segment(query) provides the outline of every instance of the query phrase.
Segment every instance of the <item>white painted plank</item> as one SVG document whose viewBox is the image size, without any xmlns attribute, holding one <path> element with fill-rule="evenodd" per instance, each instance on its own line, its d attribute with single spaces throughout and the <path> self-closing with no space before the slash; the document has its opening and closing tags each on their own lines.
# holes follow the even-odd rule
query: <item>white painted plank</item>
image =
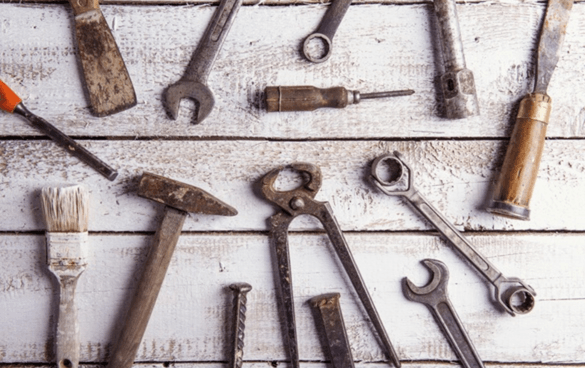
<svg viewBox="0 0 585 368">
<path fill-rule="evenodd" d="M 104 119 L 90 116 L 82 90 L 71 30 L 72 19 L 69 5 L 28 5 L 0 4 L 4 18 L 0 24 L 0 75 L 20 93 L 30 108 L 71 135 L 83 136 L 178 137 L 260 137 L 293 139 L 316 138 L 449 137 L 500 137 L 509 135 L 518 100 L 530 90 L 535 47 L 544 7 L 541 3 L 506 4 L 490 3 L 459 5 L 458 10 L 468 67 L 474 72 L 482 111 L 481 117 L 457 121 L 442 119 L 436 116 L 438 100 L 433 81 L 441 73 L 436 44 L 431 35 L 437 32 L 431 4 L 402 6 L 364 5 L 352 7 L 342 22 L 334 41 L 334 54 L 328 62 L 313 66 L 299 55 L 299 45 L 317 26 L 328 6 L 322 5 L 285 7 L 259 6 L 242 8 L 209 77 L 209 84 L 215 96 L 216 106 L 206 121 L 196 126 L 189 123 L 193 112 L 184 106 L 178 121 L 169 120 L 163 111 L 160 99 L 163 90 L 181 76 L 215 8 L 207 6 L 102 6 L 124 57 L 138 93 L 138 107 Z M 554 102 L 548 137 L 583 137 L 584 78 L 585 29 L 585 4 L 574 5 L 562 55 L 549 90 Z M 326 87 L 341 85 L 364 92 L 408 88 L 416 90 L 416 95 L 380 101 L 368 101 L 343 109 L 324 109 L 313 112 L 291 113 L 265 113 L 260 97 L 266 85 L 300 85 Z M 17 117 L 0 113 L 0 135 L 9 136 L 38 134 Z"/>
<path fill-rule="evenodd" d="M 388 233 L 364 234 L 354 233 L 346 236 L 385 325 L 401 359 L 419 361 L 442 361 L 456 359 L 425 306 L 405 300 L 399 283 L 405 275 L 418 284 L 427 283 L 428 273 L 418 262 L 424 258 L 441 259 L 448 265 L 451 275 L 449 290 L 452 301 L 483 359 L 492 362 L 509 362 L 584 363 L 585 336 L 582 332 L 584 328 L 585 296 L 583 260 L 585 235 L 472 235 L 471 239 L 507 276 L 519 276 L 538 291 L 537 307 L 530 314 L 514 318 L 496 310 L 490 302 L 490 292 L 484 282 L 448 247 L 431 234 L 424 235 Z M 137 357 L 137 361 L 225 361 L 231 296 L 224 288 L 231 283 L 244 280 L 255 287 L 249 295 L 246 329 L 246 361 L 286 361 L 279 327 L 268 238 L 264 235 L 208 235 L 192 234 L 181 237 Z M 0 239 L 0 308 L 3 312 L 0 346 L 2 362 L 46 362 L 51 360 L 51 329 L 55 322 L 56 291 L 44 264 L 44 241 L 41 235 L 2 235 Z M 149 244 L 150 236 L 136 235 L 91 235 L 89 267 L 79 280 L 78 295 L 83 362 L 106 362 L 111 342 L 120 326 Z M 315 361 L 324 359 L 309 308 L 304 302 L 311 297 L 322 293 L 339 291 L 345 320 L 355 360 L 380 362 L 383 356 L 363 315 L 356 305 L 356 298 L 336 260 L 324 235 L 291 235 L 291 252 L 301 359 Z"/>
<path fill-rule="evenodd" d="M 312 163 L 320 167 L 323 174 L 323 183 L 316 200 L 329 202 L 344 231 L 415 230 L 432 229 L 405 200 L 384 195 L 368 182 L 371 161 L 379 155 L 396 150 L 401 151 L 416 173 L 415 185 L 444 216 L 462 230 L 585 230 L 585 198 L 582 194 L 582 184 L 585 179 L 585 142 L 580 140 L 558 141 L 546 141 L 540 173 L 531 204 L 531 221 L 512 220 L 494 216 L 484 211 L 505 151 L 505 143 L 496 141 L 443 141 L 409 142 L 357 141 L 326 142 L 206 141 L 136 141 L 82 142 L 85 146 L 120 172 L 117 181 L 110 182 L 48 141 L 0 141 L 0 231 L 27 231 L 44 229 L 39 208 L 39 190 L 43 186 L 65 183 L 85 183 L 90 187 L 92 196 L 90 229 L 94 231 L 155 231 L 163 206 L 135 195 L 141 172 L 149 171 L 200 187 L 236 208 L 240 215 L 231 217 L 191 215 L 185 223 L 184 231 L 267 231 L 267 219 L 278 210 L 259 193 L 259 179 L 277 166 L 300 161 Z M 315 229 L 321 227 L 313 218 L 303 217 L 293 222 L 292 229 Z"/>
</svg>

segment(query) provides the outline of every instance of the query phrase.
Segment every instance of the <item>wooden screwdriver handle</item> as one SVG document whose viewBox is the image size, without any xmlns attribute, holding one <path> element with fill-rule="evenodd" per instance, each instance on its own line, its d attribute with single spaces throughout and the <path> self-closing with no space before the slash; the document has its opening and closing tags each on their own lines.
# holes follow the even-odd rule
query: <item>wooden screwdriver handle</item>
<svg viewBox="0 0 585 368">
<path fill-rule="evenodd" d="M 546 132 L 551 110 L 551 99 L 547 94 L 534 93 L 528 95 L 521 101 L 515 125 L 506 154 L 501 172 L 489 211 L 495 214 L 529 221 L 529 203 L 532 195 L 545 142 Z"/>
<path fill-rule="evenodd" d="M 182 228 L 184 221 L 188 214 L 183 211 L 166 206 L 163 219 L 153 239 L 147 258 L 142 275 L 133 298 L 117 342 L 107 368 L 128 368 L 132 366 L 160 290 L 163 282 Z"/>
<path fill-rule="evenodd" d="M 265 88 L 266 106 L 267 112 L 286 111 L 312 111 L 318 108 L 324 107 L 341 108 L 345 107 L 350 103 L 348 92 L 344 87 L 335 87 L 324 89 L 318 88 L 311 86 L 269 86 Z"/>
</svg>

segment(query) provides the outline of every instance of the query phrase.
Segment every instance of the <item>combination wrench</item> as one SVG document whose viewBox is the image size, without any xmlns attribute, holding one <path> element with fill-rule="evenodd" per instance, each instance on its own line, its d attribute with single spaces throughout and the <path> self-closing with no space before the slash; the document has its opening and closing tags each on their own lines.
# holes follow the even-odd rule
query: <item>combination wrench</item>
<svg viewBox="0 0 585 368">
<path fill-rule="evenodd" d="M 371 175 L 373 183 L 384 193 L 391 196 L 402 196 L 408 199 L 415 208 L 444 235 L 448 242 L 462 254 L 480 274 L 484 276 L 489 282 L 495 286 L 495 298 L 498 304 L 513 316 L 517 314 L 525 314 L 531 311 L 535 304 L 535 290 L 518 278 L 513 277 L 507 278 L 491 264 L 488 259 L 478 252 L 466 238 L 433 207 L 412 184 L 414 180 L 414 172 L 405 162 L 401 160 L 399 152 L 394 151 L 394 155 L 386 154 L 375 159 L 371 168 Z M 389 181 L 381 179 L 380 174 L 383 165 L 387 165 L 391 175 Z M 406 189 L 400 189 L 397 187 L 404 182 L 403 178 L 406 173 L 407 181 Z M 407 174 L 404 169 L 408 170 Z"/>
<path fill-rule="evenodd" d="M 343 18 L 351 4 L 352 0 L 333 0 L 332 3 L 326 12 L 316 32 L 309 35 L 303 42 L 303 55 L 310 61 L 316 63 L 320 63 L 324 62 L 330 58 L 332 51 L 332 41 L 337 30 Z M 319 39 L 323 41 L 325 49 L 323 54 L 318 56 L 312 55 L 310 45 L 312 40 Z"/>
<path fill-rule="evenodd" d="M 407 278 L 403 278 L 403 293 L 407 299 L 424 304 L 428 307 L 459 359 L 464 368 L 484 368 L 484 365 L 453 306 L 448 297 L 447 286 L 449 275 L 448 269 L 444 263 L 437 260 L 430 259 L 426 259 L 421 262 L 432 272 L 432 278 L 430 283 L 423 287 L 417 287 Z"/>
<path fill-rule="evenodd" d="M 193 99 L 197 105 L 197 113 L 194 123 L 201 123 L 211 112 L 215 103 L 213 94 L 207 85 L 207 79 L 217 56 L 236 16 L 244 0 L 221 0 L 219 7 L 215 12 L 191 59 L 187 68 L 181 79 L 167 88 L 163 95 L 163 103 L 168 114 L 173 120 L 177 119 L 180 102 L 183 98 Z"/>
<path fill-rule="evenodd" d="M 322 224 L 367 314 L 375 328 L 384 350 L 395 367 L 400 368 L 400 362 L 380 318 L 344 236 L 328 202 L 320 202 L 313 199 L 321 187 L 322 179 L 321 171 L 317 166 L 306 163 L 292 163 L 289 167 L 309 178 L 302 187 L 289 191 L 278 191 L 274 188 L 274 184 L 280 172 L 284 170 L 284 165 L 269 172 L 263 177 L 261 190 L 266 199 L 278 206 L 283 210 L 269 217 L 270 229 L 269 235 L 274 251 L 275 268 L 279 281 L 277 286 L 278 296 L 284 312 L 289 351 L 293 368 L 300 368 L 295 318 L 294 303 L 288 239 L 288 229 L 291 222 L 299 215 L 311 215 L 317 218 Z"/>
</svg>

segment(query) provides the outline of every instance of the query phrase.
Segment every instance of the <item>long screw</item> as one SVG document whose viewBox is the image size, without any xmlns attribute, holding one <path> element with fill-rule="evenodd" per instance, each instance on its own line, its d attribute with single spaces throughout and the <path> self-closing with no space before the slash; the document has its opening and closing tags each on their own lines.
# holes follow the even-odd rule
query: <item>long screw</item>
<svg viewBox="0 0 585 368">
<path fill-rule="evenodd" d="M 230 365 L 230 368 L 242 368 L 243 358 L 245 319 L 245 314 L 247 310 L 246 305 L 247 299 L 246 295 L 252 288 L 252 286 L 246 283 L 236 283 L 229 286 L 229 287 L 234 293 L 234 315 L 235 319 L 234 328 L 234 333 L 232 339 L 233 343 L 232 348 L 232 353 Z"/>
</svg>

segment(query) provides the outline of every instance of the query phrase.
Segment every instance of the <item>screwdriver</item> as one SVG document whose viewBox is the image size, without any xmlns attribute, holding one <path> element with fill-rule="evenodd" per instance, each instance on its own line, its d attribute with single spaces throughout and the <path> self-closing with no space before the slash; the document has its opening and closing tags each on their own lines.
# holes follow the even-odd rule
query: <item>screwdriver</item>
<svg viewBox="0 0 585 368">
<path fill-rule="evenodd" d="M 343 108 L 351 104 L 357 104 L 363 99 L 367 99 L 391 97 L 410 95 L 414 93 L 413 89 L 383 92 L 367 93 L 362 94 L 358 91 L 347 90 L 345 87 L 335 87 L 324 89 L 311 86 L 267 86 L 265 90 L 266 106 L 268 112 L 283 111 L 312 111 L 318 108 L 326 107 L 337 108 Z"/>
<path fill-rule="evenodd" d="M 27 119 L 33 126 L 48 136 L 59 145 L 65 149 L 69 153 L 78 158 L 93 168 L 108 179 L 112 181 L 117 177 L 118 173 L 113 169 L 90 152 L 45 120 L 31 113 L 24 105 L 21 98 L 13 91 L 0 79 L 0 109 L 11 113 L 15 113 L 20 115 Z"/>
<path fill-rule="evenodd" d="M 547 94 L 547 89 L 554 70 L 561 55 L 561 48 L 565 35 L 573 0 L 549 0 L 538 47 L 534 91 L 522 99 L 499 178 L 490 204 L 487 210 L 493 214 L 516 219 L 529 220 L 530 211 L 529 205 L 538 173 L 539 166 L 544 146 L 547 128 L 552 106 L 552 100 Z"/>
</svg>

